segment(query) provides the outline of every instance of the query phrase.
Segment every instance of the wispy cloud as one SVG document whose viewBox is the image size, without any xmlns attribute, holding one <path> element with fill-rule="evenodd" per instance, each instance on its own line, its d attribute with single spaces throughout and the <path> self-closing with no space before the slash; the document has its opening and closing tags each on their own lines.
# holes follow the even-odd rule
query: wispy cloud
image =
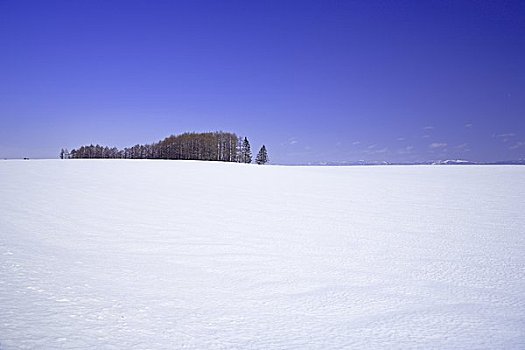
<svg viewBox="0 0 525 350">
<path fill-rule="evenodd" d="M 375 144 L 371 144 L 373 145 L 370 145 L 366 148 L 370 149 L 374 149 L 377 145 Z"/>
<path fill-rule="evenodd" d="M 372 145 L 370 146 L 375 146 L 371 148 L 369 146 L 368 149 L 365 153 L 370 154 L 379 154 L 388 152 L 388 147 L 386 147 L 379 149 L 375 149 L 375 147 L 377 145 Z"/>
<path fill-rule="evenodd" d="M 405 141 L 405 138 L 403 137 L 399 137 L 395 140 L 400 141 Z"/>
<path fill-rule="evenodd" d="M 408 154 L 413 152 L 411 151 L 415 148 L 412 146 L 407 146 L 403 148 L 398 150 L 397 153 L 400 154 Z"/>
<path fill-rule="evenodd" d="M 454 148 L 464 152 L 469 152 L 470 150 L 469 148 L 468 150 L 468 145 L 467 143 L 463 143 L 463 144 L 458 145 L 454 147 Z"/>
<path fill-rule="evenodd" d="M 358 145 L 362 142 L 358 141 L 354 141 L 353 143 L 352 141 L 352 145 L 356 146 L 354 145 Z"/>
<path fill-rule="evenodd" d="M 466 128 L 470 128 L 474 125 L 472 123 L 468 123 L 463 126 Z"/>
<path fill-rule="evenodd" d="M 433 126 L 426 126 L 421 129 L 424 131 L 424 134 L 420 137 L 425 138 L 430 138 L 431 136 L 431 131 L 435 129 Z"/>
<path fill-rule="evenodd" d="M 516 136 L 515 133 L 504 133 L 502 134 L 495 134 L 494 137 L 497 138 L 507 138 Z"/>
<path fill-rule="evenodd" d="M 435 149 L 441 149 L 446 147 L 449 145 L 446 143 L 442 143 L 434 142 L 436 143 L 431 143 L 429 146 L 430 148 Z"/>
<path fill-rule="evenodd" d="M 297 138 L 293 137 L 288 140 L 289 145 L 293 145 L 298 143 L 299 141 L 298 142 Z"/>
<path fill-rule="evenodd" d="M 514 150 L 522 147 L 525 146 L 525 142 L 520 142 L 522 141 L 518 142 L 517 142 L 513 145 L 509 147 L 510 150 Z"/>
<path fill-rule="evenodd" d="M 493 137 L 499 139 L 504 143 L 508 142 L 511 138 L 515 137 L 517 135 L 514 133 L 504 133 L 500 134 L 494 134 Z"/>
</svg>

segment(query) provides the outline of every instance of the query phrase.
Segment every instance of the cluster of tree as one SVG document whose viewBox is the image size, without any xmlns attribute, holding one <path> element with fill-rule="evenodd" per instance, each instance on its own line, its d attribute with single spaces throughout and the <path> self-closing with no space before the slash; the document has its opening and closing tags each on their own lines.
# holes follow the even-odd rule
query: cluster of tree
<svg viewBox="0 0 525 350">
<path fill-rule="evenodd" d="M 168 159 L 201 160 L 247 163 L 252 163 L 252 156 L 250 143 L 246 137 L 242 138 L 233 133 L 219 131 L 217 132 L 195 133 L 187 133 L 169 136 L 163 140 L 153 144 L 137 145 L 120 150 L 114 147 L 110 147 L 97 145 L 81 146 L 80 148 L 69 151 L 63 148 L 60 153 L 60 159 L 79 158 L 112 158 L 135 159 Z M 269 160 L 265 146 L 263 144 L 256 158 L 257 164 L 266 164 Z"/>
</svg>

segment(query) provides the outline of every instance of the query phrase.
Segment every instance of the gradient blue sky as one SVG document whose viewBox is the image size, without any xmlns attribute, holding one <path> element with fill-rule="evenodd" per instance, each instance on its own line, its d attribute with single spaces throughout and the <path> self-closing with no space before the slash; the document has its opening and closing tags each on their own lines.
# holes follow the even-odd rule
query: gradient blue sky
<svg viewBox="0 0 525 350">
<path fill-rule="evenodd" d="M 484 161 L 525 158 L 525 1 L 230 1 L 0 1 L 0 157 L 56 158 L 61 147 L 73 148 L 83 144 L 97 143 L 120 147 L 153 142 L 172 134 L 193 131 L 225 130 L 248 136 L 255 150 L 264 142 L 274 163 L 361 160 L 416 161 L 457 158 Z"/>
</svg>

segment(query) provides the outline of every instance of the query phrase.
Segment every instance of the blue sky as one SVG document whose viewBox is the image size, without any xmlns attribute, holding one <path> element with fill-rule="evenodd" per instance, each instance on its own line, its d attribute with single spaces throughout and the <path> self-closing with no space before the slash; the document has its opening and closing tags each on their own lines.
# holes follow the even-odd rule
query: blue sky
<svg viewBox="0 0 525 350">
<path fill-rule="evenodd" d="M 363 160 L 414 161 L 458 158 L 485 161 L 525 158 L 525 5 L 524 1 L 130 1 L 0 1 L 0 157 L 56 158 L 61 147 L 72 148 L 92 143 L 121 147 L 153 142 L 172 134 L 193 131 L 225 130 L 248 136 L 255 150 L 265 143 L 273 163 Z"/>
</svg>

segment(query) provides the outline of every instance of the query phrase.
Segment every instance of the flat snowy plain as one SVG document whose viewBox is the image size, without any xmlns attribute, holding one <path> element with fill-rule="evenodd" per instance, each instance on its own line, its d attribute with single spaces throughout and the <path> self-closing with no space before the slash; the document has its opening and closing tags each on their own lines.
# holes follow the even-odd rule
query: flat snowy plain
<svg viewBox="0 0 525 350">
<path fill-rule="evenodd" d="M 318 349 L 525 349 L 525 166 L 425 166 L 313 167 L 266 166 L 188 161 L 92 160 L 0 161 L 0 349 Z"/>
</svg>

